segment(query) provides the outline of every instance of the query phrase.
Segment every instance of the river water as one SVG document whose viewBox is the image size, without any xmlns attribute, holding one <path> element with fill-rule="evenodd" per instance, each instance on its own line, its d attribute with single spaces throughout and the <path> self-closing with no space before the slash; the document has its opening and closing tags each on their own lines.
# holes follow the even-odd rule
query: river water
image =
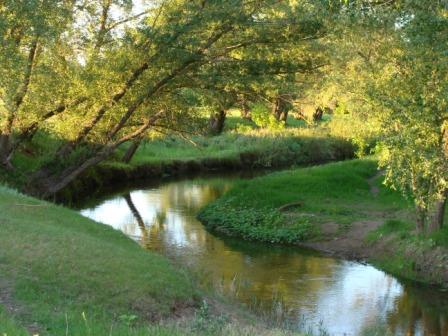
<svg viewBox="0 0 448 336">
<path fill-rule="evenodd" d="M 362 335 L 379 326 L 386 326 L 396 335 L 418 336 L 423 335 L 448 336 L 448 293 L 438 290 L 403 282 L 371 266 L 324 256 L 313 251 L 296 247 L 272 246 L 221 237 L 207 231 L 195 217 L 198 210 L 230 188 L 235 178 L 230 177 L 211 177 L 152 183 L 111 193 L 107 197 L 90 201 L 82 206 L 81 214 L 100 222 L 110 225 L 137 240 L 145 248 L 156 251 L 171 258 L 195 271 L 203 282 L 210 284 L 260 312 L 268 312 L 276 319 L 287 321 L 289 325 L 306 331 L 311 330 L 318 334 L 323 330 L 330 335 Z M 374 334 L 382 336 L 382 331 Z"/>
</svg>

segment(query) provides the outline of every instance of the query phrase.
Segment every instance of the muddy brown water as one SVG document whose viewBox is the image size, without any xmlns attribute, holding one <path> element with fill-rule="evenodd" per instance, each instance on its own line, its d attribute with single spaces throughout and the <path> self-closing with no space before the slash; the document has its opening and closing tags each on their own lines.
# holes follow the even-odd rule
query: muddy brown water
<svg viewBox="0 0 448 336">
<path fill-rule="evenodd" d="M 387 327 L 395 335 L 418 336 L 422 335 L 448 336 L 448 292 L 401 281 L 372 266 L 333 258 L 308 250 L 296 247 L 272 246 L 223 237 L 207 231 L 196 218 L 197 211 L 229 189 L 236 177 L 210 177 L 145 184 L 137 188 L 133 187 L 84 204 L 80 207 L 83 215 L 118 229 L 136 240 L 145 248 L 156 251 L 186 265 L 198 274 L 201 280 L 212 285 L 262 313 L 271 313 L 274 319 L 281 319 L 291 327 L 328 335 L 383 335 L 382 327 Z"/>
</svg>

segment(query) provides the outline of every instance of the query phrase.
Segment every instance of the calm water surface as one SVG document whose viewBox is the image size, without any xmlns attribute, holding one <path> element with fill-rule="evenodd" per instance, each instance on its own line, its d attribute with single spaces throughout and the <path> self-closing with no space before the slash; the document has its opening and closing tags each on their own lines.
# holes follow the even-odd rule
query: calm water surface
<svg viewBox="0 0 448 336">
<path fill-rule="evenodd" d="M 149 184 L 145 187 L 116 194 L 83 206 L 81 214 L 120 230 L 137 240 L 147 249 L 154 250 L 171 257 L 197 271 L 205 282 L 210 282 L 244 302 L 261 310 L 279 311 L 295 324 L 306 330 L 323 328 L 331 335 L 360 335 L 375 325 L 384 324 L 396 335 L 425 335 L 448 336 L 448 293 L 403 283 L 371 266 L 327 257 L 311 251 L 292 247 L 269 246 L 220 237 L 208 232 L 195 217 L 198 210 L 230 188 L 233 178 L 205 178 L 163 183 L 158 185 Z"/>
</svg>

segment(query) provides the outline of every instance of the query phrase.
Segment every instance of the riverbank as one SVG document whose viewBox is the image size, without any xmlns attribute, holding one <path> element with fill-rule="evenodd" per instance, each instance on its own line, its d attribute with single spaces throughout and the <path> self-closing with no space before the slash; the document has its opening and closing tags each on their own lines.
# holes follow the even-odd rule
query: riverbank
<svg viewBox="0 0 448 336">
<path fill-rule="evenodd" d="M 69 209 L 22 195 L 4 187 L 0 187 L 0 300 L 0 334 L 11 336 L 32 334 L 49 335 L 211 335 L 289 334 L 278 330 L 271 330 L 238 307 L 231 307 L 214 299 L 197 287 L 188 272 L 161 256 L 143 249 L 122 233 L 88 219 Z"/>
<path fill-rule="evenodd" d="M 108 160 L 86 171 L 58 194 L 52 196 L 52 200 L 69 202 L 80 200 L 100 188 L 113 184 L 128 181 L 175 176 L 186 176 L 190 174 L 208 172 L 222 172 L 261 169 L 275 169 L 297 165 L 314 164 L 337 160 L 343 160 L 354 157 L 356 147 L 347 139 L 323 135 L 322 130 L 299 128 L 289 128 L 281 131 L 257 130 L 247 130 L 243 132 L 232 131 L 215 137 L 197 136 L 192 138 L 193 144 L 178 136 L 172 136 L 143 142 L 129 163 L 122 163 L 121 158 L 127 149 L 127 145 L 122 147 Z M 60 141 L 51 141 L 44 135 L 39 135 L 32 146 L 19 153 L 13 163 L 16 169 L 0 176 L 0 180 L 6 181 L 10 185 L 29 194 L 40 196 L 39 190 L 28 184 L 28 178 L 49 159 L 44 157 L 60 146 Z"/>
<path fill-rule="evenodd" d="M 240 182 L 231 190 L 222 197 L 202 209 L 198 217 L 209 228 L 228 235 L 241 237 L 248 240 L 255 240 L 272 243 L 304 245 L 343 258 L 368 261 L 397 276 L 422 282 L 445 286 L 448 282 L 448 232 L 446 228 L 433 236 L 422 238 L 413 233 L 413 210 L 411 204 L 399 194 L 390 190 L 382 185 L 382 175 L 378 173 L 376 161 L 368 159 L 363 159 L 328 164 L 309 168 L 291 170 L 272 174 L 247 181 Z"/>
</svg>

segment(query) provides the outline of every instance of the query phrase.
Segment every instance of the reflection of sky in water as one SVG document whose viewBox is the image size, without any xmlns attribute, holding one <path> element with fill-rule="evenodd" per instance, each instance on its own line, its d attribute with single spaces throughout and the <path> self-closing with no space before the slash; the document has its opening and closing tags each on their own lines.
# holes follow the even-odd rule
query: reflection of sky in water
<svg viewBox="0 0 448 336">
<path fill-rule="evenodd" d="M 125 197 L 115 197 L 102 203 L 94 208 L 82 210 L 82 214 L 99 222 L 106 223 L 141 241 L 144 246 L 174 256 L 183 263 L 194 267 L 216 283 L 221 283 L 224 290 L 232 290 L 235 295 L 235 283 L 238 288 L 238 297 L 242 302 L 251 303 L 254 299 L 266 305 L 272 305 L 273 298 L 282 300 L 285 308 L 307 328 L 316 328 L 321 323 L 333 335 L 359 335 L 361 330 L 380 321 L 388 321 L 396 335 L 425 335 L 448 336 L 442 331 L 434 333 L 422 333 L 422 324 L 418 317 L 414 320 L 404 315 L 409 310 L 415 309 L 415 302 L 405 295 L 403 287 L 392 277 L 368 265 L 322 257 L 289 248 L 277 248 L 224 239 L 210 235 L 194 217 L 198 209 L 221 194 L 229 186 L 213 184 L 188 182 L 177 182 L 164 185 L 159 188 L 130 192 L 130 199 L 143 221 L 143 227 L 131 210 Z M 405 331 L 411 324 L 416 326 L 411 333 Z"/>
</svg>

